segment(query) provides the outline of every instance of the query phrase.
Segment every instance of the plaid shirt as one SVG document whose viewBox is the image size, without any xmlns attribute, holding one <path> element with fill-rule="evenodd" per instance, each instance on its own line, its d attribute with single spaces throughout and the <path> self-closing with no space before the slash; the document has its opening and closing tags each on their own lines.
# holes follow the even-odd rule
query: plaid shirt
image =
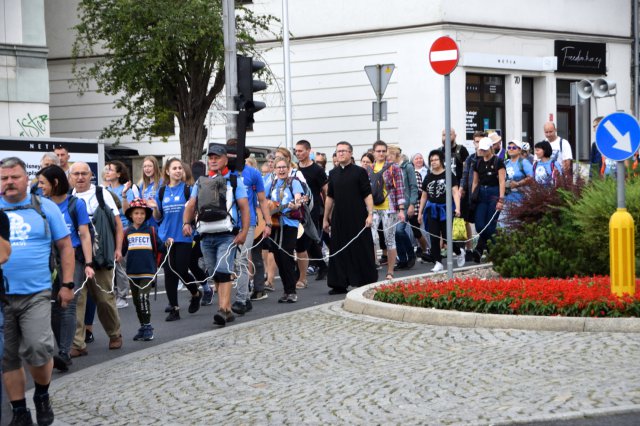
<svg viewBox="0 0 640 426">
<path fill-rule="evenodd" d="M 389 210 L 393 212 L 397 212 L 401 206 L 404 208 L 405 202 L 403 175 L 402 171 L 398 165 L 387 161 L 384 165 L 392 164 L 383 174 L 383 178 L 389 201 Z"/>
</svg>

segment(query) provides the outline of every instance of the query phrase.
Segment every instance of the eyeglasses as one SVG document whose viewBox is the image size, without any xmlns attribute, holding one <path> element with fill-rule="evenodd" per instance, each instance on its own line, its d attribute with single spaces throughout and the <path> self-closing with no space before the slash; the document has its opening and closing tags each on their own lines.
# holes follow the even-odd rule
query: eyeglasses
<svg viewBox="0 0 640 426">
<path fill-rule="evenodd" d="M 72 172 L 71 175 L 77 177 L 77 176 L 81 176 L 85 177 L 90 175 L 90 172 Z"/>
<path fill-rule="evenodd" d="M 508 146 L 508 148 L 506 149 L 511 150 L 516 150 L 520 149 L 519 147 L 515 146 Z"/>
<path fill-rule="evenodd" d="M 278 166 L 276 167 L 274 168 L 276 169 L 288 169 L 288 166 Z"/>
<path fill-rule="evenodd" d="M 336 152 L 337 154 L 348 153 L 351 151 L 347 150 L 337 150 Z"/>
</svg>

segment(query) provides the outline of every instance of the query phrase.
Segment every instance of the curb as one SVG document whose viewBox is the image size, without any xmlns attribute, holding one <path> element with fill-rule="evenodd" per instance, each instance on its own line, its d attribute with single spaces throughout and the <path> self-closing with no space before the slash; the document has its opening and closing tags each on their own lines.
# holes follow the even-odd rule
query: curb
<svg viewBox="0 0 640 426">
<path fill-rule="evenodd" d="M 470 312 L 452 311 L 392 304 L 383 302 L 375 301 L 364 296 L 365 292 L 390 282 L 396 282 L 418 277 L 442 275 L 442 273 L 430 273 L 395 279 L 391 281 L 382 281 L 364 286 L 353 290 L 348 293 L 343 304 L 343 309 L 354 314 L 361 314 L 385 319 L 438 326 L 451 326 L 469 328 L 487 328 L 533 330 L 539 331 L 596 332 L 640 333 L 640 318 L 601 318 L 579 317 L 556 317 L 513 315 L 485 314 Z M 473 266 L 458 269 L 454 272 L 462 272 L 479 268 Z"/>
</svg>

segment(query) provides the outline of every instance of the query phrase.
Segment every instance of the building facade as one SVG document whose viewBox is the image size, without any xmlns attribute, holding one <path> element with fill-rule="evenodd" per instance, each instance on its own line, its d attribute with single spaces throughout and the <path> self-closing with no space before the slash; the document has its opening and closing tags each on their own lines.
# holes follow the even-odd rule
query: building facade
<svg viewBox="0 0 640 426">
<path fill-rule="evenodd" d="M 632 0 L 505 1 L 441 0 L 404 0 L 393 3 L 381 0 L 289 2 L 293 140 L 307 139 L 317 151 L 331 152 L 338 141 L 347 140 L 356 147 L 356 155 L 364 152 L 376 140 L 376 123 L 372 119 L 372 103 L 376 98 L 363 67 L 368 65 L 393 64 L 395 68 L 383 98 L 387 103 L 387 119 L 381 123 L 381 139 L 402 146 L 405 153 L 426 152 L 441 145 L 441 132 L 444 127 L 444 79 L 429 66 L 429 49 L 434 40 L 445 35 L 456 40 L 460 53 L 459 65 L 451 75 L 451 126 L 457 130 L 459 141 L 469 140 L 474 130 L 492 129 L 500 131 L 504 140 L 516 139 L 534 142 L 543 139 L 543 123 L 556 121 L 561 136 L 569 140 L 579 158 L 586 159 L 591 138 L 588 122 L 597 115 L 605 115 L 619 109 L 632 113 Z M 77 0 L 47 0 L 46 5 L 47 40 L 49 49 L 51 136 L 93 138 L 119 113 L 113 109 L 113 101 L 90 89 L 80 97 L 67 81 L 71 78 L 70 50 Z M 247 135 L 247 145 L 264 146 L 286 145 L 282 45 L 278 40 L 263 39 L 259 42 L 263 58 L 274 74 L 274 81 L 267 91 L 255 96 L 266 102 L 268 108 L 255 114 L 254 131 Z M 579 109 L 571 105 L 570 86 L 572 82 L 605 78 L 616 82 L 617 97 L 587 100 Z M 168 156 L 180 153 L 176 137 L 168 143 L 124 143 L 141 153 Z M 258 12 L 282 16 L 281 0 L 255 0 L 251 6 Z M 211 114 L 209 141 L 224 141 L 224 114 Z"/>
</svg>

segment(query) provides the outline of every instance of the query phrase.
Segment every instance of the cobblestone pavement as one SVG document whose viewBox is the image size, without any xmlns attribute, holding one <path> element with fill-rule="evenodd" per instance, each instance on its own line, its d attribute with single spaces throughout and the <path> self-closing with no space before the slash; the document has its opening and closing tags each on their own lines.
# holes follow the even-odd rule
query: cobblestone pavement
<svg viewBox="0 0 640 426">
<path fill-rule="evenodd" d="M 590 413 L 640 410 L 640 336 L 636 333 L 584 333 L 473 329 L 429 326 L 397 322 L 346 313 L 338 302 L 201 334 L 132 354 L 53 380 L 52 393 L 56 419 L 71 424 L 170 424 L 175 425 L 222 424 L 494 424 L 569 417 Z"/>
</svg>

